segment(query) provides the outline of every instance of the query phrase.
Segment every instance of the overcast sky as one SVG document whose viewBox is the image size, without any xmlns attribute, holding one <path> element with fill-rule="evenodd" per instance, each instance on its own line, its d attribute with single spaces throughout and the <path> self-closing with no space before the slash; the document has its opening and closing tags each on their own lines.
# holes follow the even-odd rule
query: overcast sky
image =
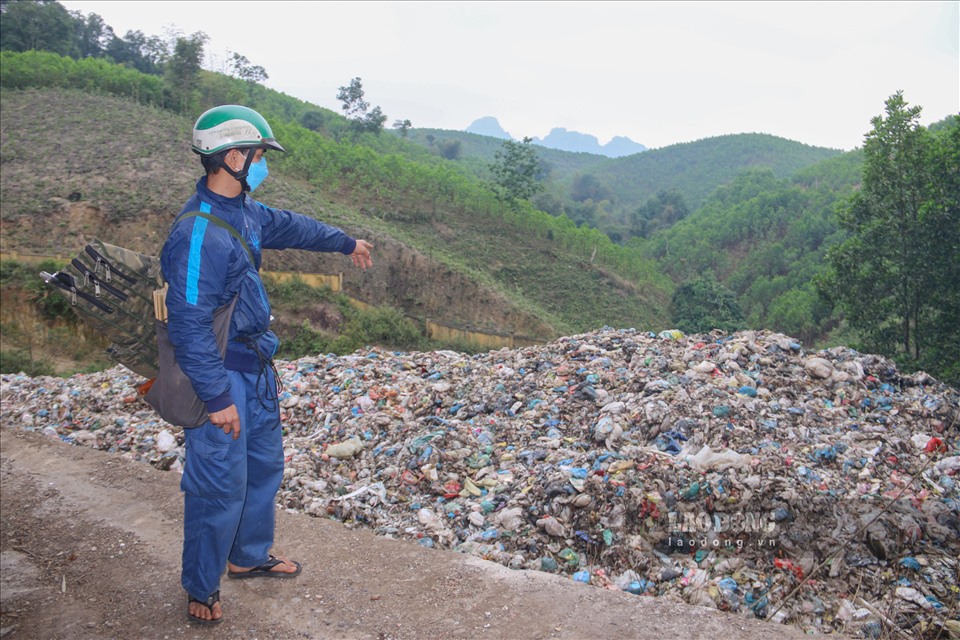
<svg viewBox="0 0 960 640">
<path fill-rule="evenodd" d="M 163 36 L 170 26 L 187 36 L 200 30 L 209 36 L 206 67 L 216 67 L 237 51 L 268 72 L 267 87 L 342 113 L 337 89 L 360 76 L 368 103 L 382 108 L 389 126 L 397 119 L 410 119 L 415 127 L 463 130 L 479 117 L 494 116 L 513 137 L 545 137 L 554 126 L 597 136 L 602 145 L 619 134 L 652 148 L 727 134 L 750 132 L 767 133 L 812 145 L 848 150 L 861 146 L 872 117 L 882 114 L 885 100 L 900 89 L 909 105 L 922 105 L 924 126 L 960 111 L 960 2 L 518 2 L 449 2 L 129 1 L 61 0 L 67 10 L 99 14 L 120 37 L 130 29 Z"/>
</svg>

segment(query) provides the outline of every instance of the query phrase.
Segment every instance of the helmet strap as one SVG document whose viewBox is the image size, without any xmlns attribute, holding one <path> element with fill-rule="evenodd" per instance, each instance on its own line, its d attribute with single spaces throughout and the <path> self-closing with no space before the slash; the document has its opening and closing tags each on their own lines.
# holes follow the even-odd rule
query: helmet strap
<svg viewBox="0 0 960 640">
<path fill-rule="evenodd" d="M 256 148 L 249 148 L 247 151 L 243 167 L 240 171 L 233 170 L 226 162 L 225 158 L 230 150 L 218 155 L 216 159 L 217 164 L 235 179 L 241 183 L 244 192 L 249 192 L 250 188 L 246 180 L 253 158 L 256 154 Z"/>
</svg>

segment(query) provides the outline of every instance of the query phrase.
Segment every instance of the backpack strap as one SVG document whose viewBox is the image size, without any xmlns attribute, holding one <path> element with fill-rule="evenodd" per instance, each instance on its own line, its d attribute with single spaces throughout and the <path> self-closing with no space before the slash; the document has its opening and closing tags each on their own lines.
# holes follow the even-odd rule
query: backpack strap
<svg viewBox="0 0 960 640">
<path fill-rule="evenodd" d="M 174 224 L 191 217 L 201 217 L 228 231 L 233 237 L 239 240 L 247 254 L 252 266 L 256 267 L 253 254 L 247 243 L 239 232 L 233 226 L 221 219 L 207 213 L 199 211 L 195 211 L 184 214 L 177 219 Z"/>
</svg>

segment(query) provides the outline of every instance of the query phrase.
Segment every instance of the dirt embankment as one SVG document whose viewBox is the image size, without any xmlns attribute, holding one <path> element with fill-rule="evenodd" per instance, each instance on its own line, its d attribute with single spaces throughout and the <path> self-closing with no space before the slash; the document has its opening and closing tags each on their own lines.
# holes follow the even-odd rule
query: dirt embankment
<svg viewBox="0 0 960 640">
<path fill-rule="evenodd" d="M 364 238 L 374 243 L 374 266 L 366 271 L 359 270 L 342 254 L 293 250 L 264 252 L 262 270 L 313 273 L 343 273 L 344 292 L 369 304 L 395 307 L 412 316 L 483 331 L 509 333 L 545 339 L 556 337 L 555 329 L 532 315 L 522 311 L 500 295 L 454 270 L 444 266 L 432 257 L 388 237 L 374 235 L 362 229 L 344 228 L 351 235 Z M 75 254 L 88 242 L 95 239 L 151 254 L 158 254 L 170 221 L 169 214 L 144 211 L 121 224 L 112 224 L 100 208 L 85 202 L 71 202 L 61 197 L 49 200 L 50 211 L 41 216 L 11 219 L 4 222 L 4 251 Z M 46 246 L 29 245 L 25 238 L 42 238 Z"/>
<path fill-rule="evenodd" d="M 374 305 L 385 305 L 401 309 L 407 314 L 440 322 L 488 332 L 501 332 L 548 339 L 556 337 L 556 331 L 538 318 L 519 310 L 504 298 L 455 271 L 440 264 L 431 257 L 389 238 L 369 235 L 360 230 L 344 229 L 350 234 L 369 239 L 374 245 L 374 267 L 365 271 L 357 270 L 344 256 L 337 254 L 321 254 L 295 250 L 265 253 L 263 268 L 267 270 L 327 273 L 344 273 L 344 293 Z"/>
</svg>

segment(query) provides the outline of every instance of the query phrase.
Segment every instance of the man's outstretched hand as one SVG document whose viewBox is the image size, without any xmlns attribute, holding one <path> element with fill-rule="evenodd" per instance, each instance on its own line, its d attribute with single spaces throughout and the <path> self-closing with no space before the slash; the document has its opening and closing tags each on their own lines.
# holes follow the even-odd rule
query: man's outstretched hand
<svg viewBox="0 0 960 640">
<path fill-rule="evenodd" d="M 359 239 L 356 242 L 356 248 L 350 255 L 353 264 L 359 268 L 366 270 L 365 269 L 373 266 L 373 264 L 370 252 L 373 247 L 373 245 L 365 240 Z"/>
</svg>

